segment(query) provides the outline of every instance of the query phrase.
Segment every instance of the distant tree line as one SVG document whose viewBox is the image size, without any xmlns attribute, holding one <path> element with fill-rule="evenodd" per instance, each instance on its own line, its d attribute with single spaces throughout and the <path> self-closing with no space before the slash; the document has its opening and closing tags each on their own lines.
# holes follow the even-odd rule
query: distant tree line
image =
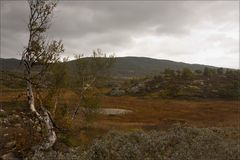
<svg viewBox="0 0 240 160">
<path fill-rule="evenodd" d="M 149 77 L 141 80 L 136 79 L 131 81 L 127 86 L 128 87 L 136 86 L 141 83 L 143 87 L 139 89 L 138 95 L 147 95 L 149 94 L 157 97 L 170 98 L 226 98 L 235 99 L 240 97 L 240 70 L 229 69 L 219 68 L 212 68 L 206 67 L 202 70 L 196 70 L 192 71 L 192 70 L 188 68 L 184 68 L 181 70 L 166 69 L 160 74 L 154 76 L 150 78 Z"/>
</svg>

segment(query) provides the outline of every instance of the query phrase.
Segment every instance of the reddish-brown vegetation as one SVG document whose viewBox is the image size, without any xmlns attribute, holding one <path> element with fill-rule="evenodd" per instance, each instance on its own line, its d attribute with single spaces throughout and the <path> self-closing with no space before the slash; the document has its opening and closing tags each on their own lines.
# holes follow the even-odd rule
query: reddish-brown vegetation
<svg viewBox="0 0 240 160">
<path fill-rule="evenodd" d="M 74 107 L 74 102 L 78 97 L 71 92 L 66 92 L 59 106 L 59 110 L 63 107 L 67 107 L 67 115 L 56 117 L 55 122 L 62 130 L 57 130 L 58 134 L 58 142 L 64 143 L 71 146 L 76 146 L 89 143 L 97 137 L 111 130 L 129 131 L 138 130 L 143 130 L 147 131 L 152 130 L 164 130 L 169 128 L 176 123 L 180 123 L 192 127 L 231 127 L 238 128 L 240 123 L 239 116 L 240 112 L 239 101 L 221 100 L 185 100 L 163 99 L 158 99 L 142 97 L 124 96 L 117 97 L 103 96 L 102 99 L 102 107 L 107 108 L 117 108 L 130 110 L 133 112 L 121 115 L 99 115 L 96 120 L 91 123 L 85 123 L 81 118 L 82 114 L 78 114 L 75 120 L 71 121 L 71 118 Z M 16 141 L 16 147 L 21 146 L 21 153 L 29 150 L 31 145 L 28 143 L 37 143 L 33 141 L 29 141 L 29 137 L 32 136 L 28 128 L 30 127 L 20 123 L 23 118 L 27 119 L 27 115 L 21 114 L 28 109 L 27 104 L 25 101 L 25 93 L 21 91 L 9 91 L 1 94 L 0 99 L 1 109 L 3 109 L 5 113 L 0 117 L 4 122 L 4 119 L 8 120 L 8 125 L 2 124 L 0 131 L 0 140 L 2 143 L 1 148 L 5 151 L 4 146 L 10 141 Z M 33 137 L 38 138 L 35 133 Z M 20 127 L 16 127 L 16 125 L 20 125 Z M 17 114 L 19 117 L 15 118 Z"/>
<path fill-rule="evenodd" d="M 125 115 L 115 116 L 102 117 L 100 122 L 112 126 L 119 127 L 123 126 L 129 128 L 155 128 L 165 128 L 172 124 L 177 122 L 182 123 L 187 123 L 187 124 L 199 127 L 210 127 L 214 126 L 225 127 L 235 126 L 235 127 L 239 125 L 239 102 L 235 101 L 211 100 L 201 100 L 197 101 L 185 100 L 171 100 L 155 99 L 131 97 L 124 96 L 122 97 L 104 97 L 103 104 L 104 107 L 117 108 L 122 108 L 132 110 L 133 112 Z"/>
</svg>

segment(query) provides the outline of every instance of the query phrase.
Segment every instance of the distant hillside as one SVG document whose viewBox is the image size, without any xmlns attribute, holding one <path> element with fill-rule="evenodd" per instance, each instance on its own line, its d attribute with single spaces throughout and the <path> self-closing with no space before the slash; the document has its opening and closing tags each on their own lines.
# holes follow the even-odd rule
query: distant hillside
<svg viewBox="0 0 240 160">
<path fill-rule="evenodd" d="M 192 64 L 185 63 L 172 61 L 168 60 L 155 59 L 151 58 L 141 57 L 118 57 L 115 65 L 112 69 L 112 73 L 113 71 L 114 75 L 121 76 L 140 76 L 144 75 L 155 74 L 160 72 L 167 68 L 176 70 L 178 69 L 189 68 L 192 70 L 197 70 L 195 69 L 203 70 L 206 65 Z M 207 66 L 210 67 L 214 67 L 212 66 Z"/>
<path fill-rule="evenodd" d="M 202 70 L 206 65 L 195 64 L 191 64 L 167 60 L 155 59 L 143 57 L 118 57 L 116 58 L 116 62 L 115 64 L 111 70 L 112 76 L 123 77 L 146 76 L 144 75 L 156 74 L 162 71 L 167 68 L 177 70 L 177 69 L 188 68 L 195 70 L 197 69 Z M 23 65 L 20 65 L 20 60 L 14 59 L 4 59 L 0 58 L 0 66 L 1 70 L 10 71 L 22 71 L 23 69 Z M 74 61 L 69 61 L 71 62 L 67 62 L 70 67 L 74 64 Z M 214 67 L 212 66 L 206 66 L 209 67 Z"/>
<path fill-rule="evenodd" d="M 6 59 L 0 58 L 0 70 L 5 71 L 19 71 L 23 70 L 24 65 L 23 67 L 22 63 L 20 66 L 20 60 L 12 58 L 10 59 Z"/>
</svg>

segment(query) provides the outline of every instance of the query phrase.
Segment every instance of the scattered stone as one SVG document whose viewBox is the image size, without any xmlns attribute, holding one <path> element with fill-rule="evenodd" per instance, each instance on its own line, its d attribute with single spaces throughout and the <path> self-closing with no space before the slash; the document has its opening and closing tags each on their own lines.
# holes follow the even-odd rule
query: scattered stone
<svg viewBox="0 0 240 160">
<path fill-rule="evenodd" d="M 41 132 L 42 131 L 41 127 L 37 126 L 37 129 L 36 127 L 37 132 Z"/>
<path fill-rule="evenodd" d="M 1 157 L 2 160 L 19 160 L 19 158 L 17 158 L 15 154 L 11 152 L 6 154 L 5 154 L 2 156 Z"/>
<path fill-rule="evenodd" d="M 16 145 L 16 141 L 11 141 L 13 142 L 8 142 L 5 146 L 5 148 L 14 148 Z"/>
<path fill-rule="evenodd" d="M 0 109 L 0 112 L 6 112 L 2 109 Z"/>
<path fill-rule="evenodd" d="M 17 118 L 21 117 L 19 115 L 15 115 L 15 118 L 19 119 Z"/>
<path fill-rule="evenodd" d="M 118 88 L 113 88 L 110 93 L 111 96 L 121 96 L 125 94 L 125 90 Z"/>
<path fill-rule="evenodd" d="M 135 94 L 139 92 L 140 90 L 141 89 L 137 86 L 135 86 L 128 89 L 129 94 L 130 93 Z"/>
<path fill-rule="evenodd" d="M 34 121 L 31 119 L 29 119 L 30 122 L 34 124 Z"/>
<path fill-rule="evenodd" d="M 18 123 L 13 126 L 17 127 L 21 127 L 21 124 Z"/>
<path fill-rule="evenodd" d="M 203 86 L 204 84 L 204 80 L 194 80 L 192 83 L 195 85 L 199 85 Z"/>
<path fill-rule="evenodd" d="M 3 135 L 5 137 L 9 135 L 10 134 L 6 133 Z"/>
</svg>

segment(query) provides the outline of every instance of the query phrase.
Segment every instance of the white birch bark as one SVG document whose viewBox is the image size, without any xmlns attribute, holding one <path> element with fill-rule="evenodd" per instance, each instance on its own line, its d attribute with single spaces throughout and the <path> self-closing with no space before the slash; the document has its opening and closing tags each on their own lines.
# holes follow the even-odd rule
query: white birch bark
<svg viewBox="0 0 240 160">
<path fill-rule="evenodd" d="M 29 22 L 28 26 L 29 32 L 29 39 L 28 44 L 24 51 L 22 55 L 22 59 L 24 63 L 25 67 L 25 78 L 27 82 L 27 96 L 30 109 L 39 120 L 46 125 L 47 133 L 47 140 L 41 145 L 40 149 L 47 149 L 53 146 L 57 138 L 53 128 L 53 122 L 49 113 L 44 107 L 40 101 L 40 111 L 37 110 L 34 101 L 35 99 L 33 91 L 32 71 L 32 67 L 38 62 L 43 63 L 42 68 L 39 73 L 34 76 L 40 78 L 46 71 L 46 69 L 50 62 L 56 60 L 58 53 L 63 52 L 63 46 L 59 40 L 59 42 L 55 41 L 49 44 L 45 44 L 46 40 L 44 34 L 48 28 L 50 18 L 51 14 L 57 3 L 57 1 L 51 0 L 47 1 L 41 0 L 28 0 L 30 11 Z"/>
<path fill-rule="evenodd" d="M 52 114 L 53 112 L 53 117 L 55 117 L 57 107 L 58 103 L 58 97 L 56 95 L 55 100 L 53 111 Z"/>
<path fill-rule="evenodd" d="M 40 115 L 38 111 L 36 110 L 34 102 L 34 96 L 32 88 L 32 85 L 30 81 L 28 79 L 27 84 L 27 93 L 28 101 L 30 108 L 31 111 L 36 115 L 38 119 L 44 123 L 45 123 L 47 131 L 47 137 L 46 142 L 44 142 L 40 145 L 39 149 L 45 150 L 51 148 L 55 143 L 57 139 L 56 132 L 55 134 L 53 123 L 50 115 L 48 111 L 41 104 L 41 108 L 43 113 L 43 115 Z"/>
<path fill-rule="evenodd" d="M 40 146 L 40 150 L 41 149 L 45 150 L 51 148 L 55 143 L 57 139 L 56 132 L 55 134 L 53 123 L 50 115 L 48 111 L 44 108 L 43 109 L 43 119 L 46 125 L 47 131 L 47 138 L 46 142 L 45 142 Z"/>
</svg>

